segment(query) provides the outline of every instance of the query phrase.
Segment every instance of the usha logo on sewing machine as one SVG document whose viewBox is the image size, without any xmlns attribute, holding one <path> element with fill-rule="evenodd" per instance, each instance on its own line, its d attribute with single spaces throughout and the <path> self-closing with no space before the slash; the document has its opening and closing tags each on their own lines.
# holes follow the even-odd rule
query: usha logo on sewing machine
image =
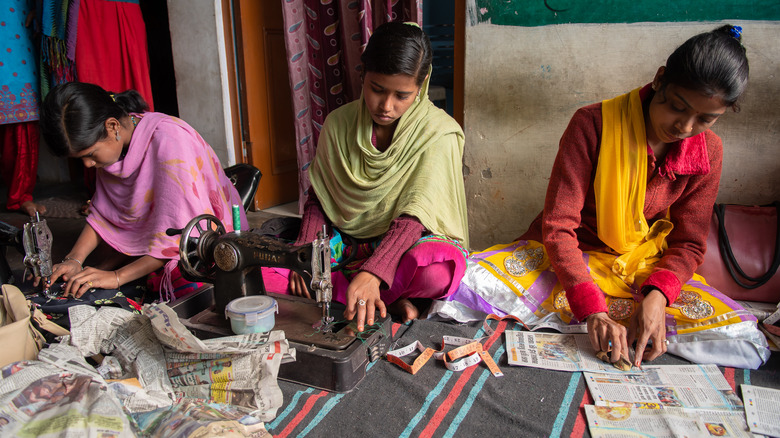
<svg viewBox="0 0 780 438">
<path fill-rule="evenodd" d="M 282 257 L 277 254 L 258 251 L 253 251 L 253 260 L 264 262 L 279 263 L 283 261 Z"/>
</svg>

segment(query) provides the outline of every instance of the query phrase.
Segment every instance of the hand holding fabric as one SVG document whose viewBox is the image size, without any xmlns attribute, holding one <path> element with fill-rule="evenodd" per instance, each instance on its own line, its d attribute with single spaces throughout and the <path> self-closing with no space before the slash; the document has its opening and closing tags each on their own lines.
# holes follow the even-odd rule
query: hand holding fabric
<svg viewBox="0 0 780 438">
<path fill-rule="evenodd" d="M 45 288 L 56 282 L 61 277 L 66 281 L 70 280 L 75 275 L 82 271 L 82 265 L 78 260 L 71 258 L 67 258 L 60 263 L 52 266 L 52 274 L 49 278 L 48 284 L 44 285 Z M 33 285 L 37 287 L 41 279 L 40 277 L 35 277 Z"/>
<path fill-rule="evenodd" d="M 63 296 L 71 295 L 76 298 L 79 298 L 92 288 L 110 289 L 117 288 L 118 282 L 116 274 L 112 271 L 105 271 L 91 267 L 87 267 L 75 274 L 71 275 L 67 278 L 67 282 L 63 290 Z"/>
</svg>

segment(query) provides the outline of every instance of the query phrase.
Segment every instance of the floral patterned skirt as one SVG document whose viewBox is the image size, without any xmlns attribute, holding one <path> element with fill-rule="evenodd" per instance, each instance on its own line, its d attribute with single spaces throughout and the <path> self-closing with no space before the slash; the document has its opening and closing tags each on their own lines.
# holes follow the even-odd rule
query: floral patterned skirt
<svg viewBox="0 0 780 438">
<path fill-rule="evenodd" d="M 501 244 L 470 255 L 465 276 L 459 288 L 451 296 L 434 304 L 433 313 L 439 316 L 464 321 L 483 318 L 485 314 L 494 313 L 500 316 L 511 315 L 518 317 L 530 327 L 548 327 L 564 332 L 586 332 L 586 324 L 575 319 L 568 304 L 564 290 L 551 266 L 543 245 L 535 241 L 518 240 L 508 244 Z M 736 302 L 707 284 L 703 277 L 694 274 L 693 278 L 684 284 L 677 300 L 666 309 L 666 330 L 669 352 L 698 363 L 712 363 L 743 368 L 756 368 L 768 359 L 769 353 L 765 337 L 757 327 L 757 319 Z M 630 284 L 613 274 L 611 266 L 617 256 L 601 252 L 587 251 L 583 255 L 591 275 L 604 294 L 610 318 L 627 326 L 642 297 L 639 288 L 651 270 L 652 266 L 636 274 Z"/>
</svg>

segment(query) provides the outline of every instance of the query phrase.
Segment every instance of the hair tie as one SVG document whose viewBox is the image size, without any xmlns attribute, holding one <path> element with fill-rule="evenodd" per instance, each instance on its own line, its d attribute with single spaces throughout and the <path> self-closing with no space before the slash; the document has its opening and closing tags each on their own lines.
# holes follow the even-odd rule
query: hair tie
<svg viewBox="0 0 780 438">
<path fill-rule="evenodd" d="M 729 30 L 729 32 L 733 38 L 738 39 L 741 37 L 742 31 L 742 27 L 740 26 L 732 26 Z"/>
</svg>

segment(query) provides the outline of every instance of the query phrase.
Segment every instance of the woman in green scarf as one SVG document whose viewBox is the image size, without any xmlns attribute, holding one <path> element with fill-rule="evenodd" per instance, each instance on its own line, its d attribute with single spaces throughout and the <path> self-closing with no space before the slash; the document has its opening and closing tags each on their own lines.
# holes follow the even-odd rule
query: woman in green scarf
<svg viewBox="0 0 780 438">
<path fill-rule="evenodd" d="M 415 298 L 436 299 L 448 296 L 456 289 L 465 270 L 468 241 L 465 193 L 462 175 L 463 133 L 459 125 L 427 98 L 432 56 L 430 40 L 417 25 L 391 21 L 379 26 L 372 35 L 361 58 L 363 65 L 362 98 L 345 105 L 329 114 L 323 126 L 316 155 L 310 167 L 311 190 L 304 208 L 303 221 L 297 244 L 311 242 L 325 223 L 330 226 L 333 263 L 353 254 L 355 259 L 333 275 L 334 299 L 346 304 L 345 319 L 356 319 L 358 330 L 374 323 L 375 310 L 384 318 L 388 310 L 406 321 L 419 317 L 419 311 L 410 300 Z M 292 272 L 289 278 L 289 289 L 293 294 L 309 296 L 301 277 Z M 342 234 L 356 238 L 356 244 L 345 245 Z"/>
</svg>

